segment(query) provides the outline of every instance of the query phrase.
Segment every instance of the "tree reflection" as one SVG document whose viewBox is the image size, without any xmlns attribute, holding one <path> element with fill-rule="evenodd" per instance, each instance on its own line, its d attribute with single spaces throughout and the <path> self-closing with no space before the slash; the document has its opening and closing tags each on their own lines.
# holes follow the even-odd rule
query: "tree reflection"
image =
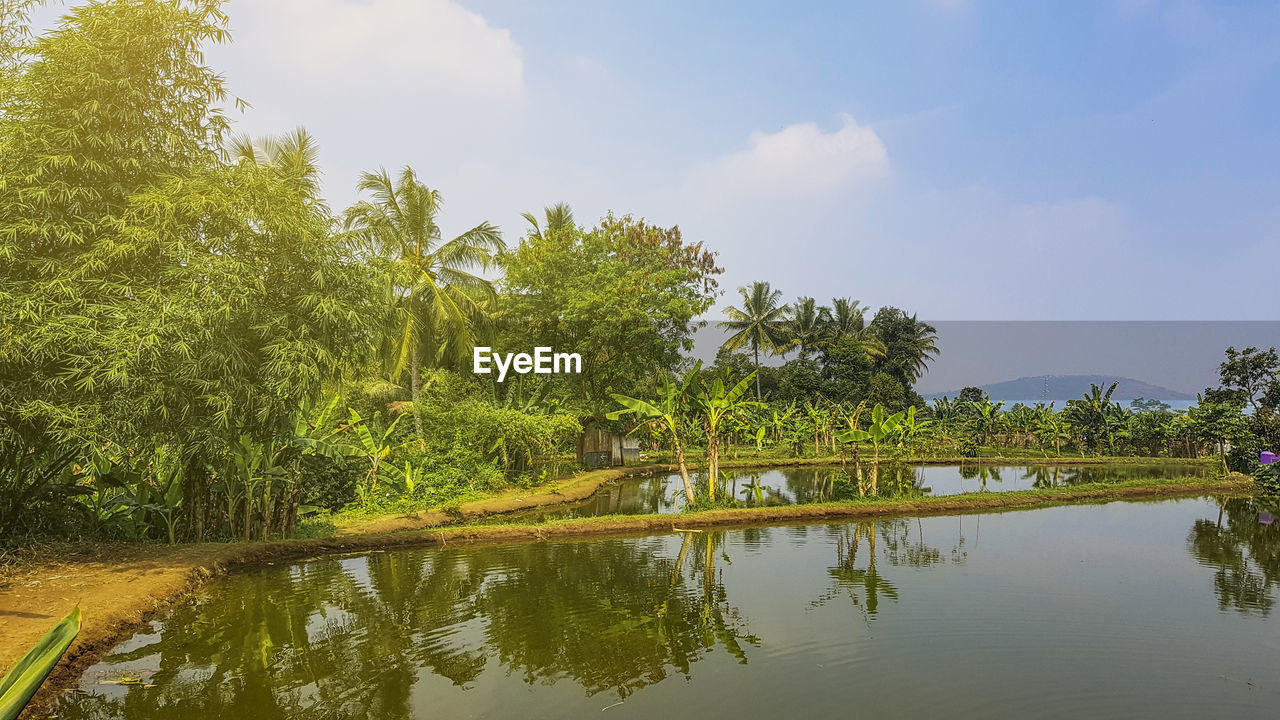
<svg viewBox="0 0 1280 720">
<path fill-rule="evenodd" d="M 871 618 L 877 613 L 881 595 L 896 601 L 898 597 L 898 591 L 891 583 L 881 577 L 877 569 L 876 532 L 878 521 L 873 519 L 841 526 L 836 537 L 837 565 L 828 568 L 828 573 L 834 581 L 829 589 L 814 602 L 815 606 L 823 605 L 838 595 L 848 594 L 854 606 Z M 858 553 L 865 548 L 863 568 L 858 566 Z"/>
<path fill-rule="evenodd" d="M 614 690 L 621 698 L 674 672 L 689 676 L 692 663 L 717 646 L 746 663 L 745 647 L 757 643 L 737 609 L 731 606 L 715 565 L 723 560 L 724 533 L 686 533 L 674 558 L 667 538 L 379 553 L 353 558 L 325 558 L 290 569 L 229 578 L 200 600 L 176 609 L 155 637 L 113 653 L 104 661 L 123 677 L 145 673 L 151 687 L 108 685 L 100 694 L 72 696 L 59 710 L 59 718 L 144 717 L 159 720 L 201 718 L 407 718 L 415 715 L 412 688 L 426 677 L 440 677 L 465 688 L 477 683 L 492 660 L 530 684 L 572 680 L 590 694 Z"/>
<path fill-rule="evenodd" d="M 1188 538 L 1188 546 L 1193 556 L 1203 564 L 1214 569 L 1213 587 L 1221 609 L 1234 608 L 1240 612 L 1268 615 L 1275 603 L 1273 592 L 1280 583 L 1280 526 L 1273 518 L 1280 514 L 1280 502 L 1255 498 L 1232 498 L 1219 501 L 1219 512 L 1216 520 L 1204 519 L 1195 521 Z"/>
<path fill-rule="evenodd" d="M 811 606 L 823 606 L 838 595 L 847 594 L 855 607 L 865 613 L 868 621 L 878 613 L 881 599 L 899 600 L 899 589 L 880 574 L 878 560 L 882 560 L 891 566 L 921 568 L 948 563 L 963 564 L 967 557 L 964 547 L 963 524 L 958 545 L 945 557 L 939 548 L 927 544 L 924 540 L 923 523 L 920 518 L 889 518 L 864 520 L 833 528 L 836 535 L 837 565 L 827 568 L 833 583 Z M 860 567 L 859 562 L 860 552 L 864 558 Z"/>
<path fill-rule="evenodd" d="M 970 464 L 962 463 L 959 468 L 959 474 L 962 479 L 977 479 L 979 482 L 979 491 L 984 492 L 988 490 L 988 483 L 991 481 L 1002 484 L 1003 480 L 1000 474 L 1000 468 L 996 466 L 980 464 L 982 463 Z"/>
</svg>

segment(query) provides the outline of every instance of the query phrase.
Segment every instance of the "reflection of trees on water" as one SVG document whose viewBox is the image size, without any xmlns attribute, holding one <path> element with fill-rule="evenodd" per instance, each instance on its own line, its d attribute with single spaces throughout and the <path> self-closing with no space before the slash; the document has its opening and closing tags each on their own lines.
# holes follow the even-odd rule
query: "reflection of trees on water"
<svg viewBox="0 0 1280 720">
<path fill-rule="evenodd" d="M 1067 484 L 1066 479 L 1070 475 L 1062 476 L 1061 469 L 1057 466 L 1032 466 L 1025 469 L 1028 471 L 1022 477 L 1023 480 L 1032 480 L 1032 487 L 1037 488 L 1044 488 L 1057 487 Z"/>
<path fill-rule="evenodd" d="M 1188 538 L 1189 550 L 1201 563 L 1214 569 L 1213 585 L 1221 609 L 1233 608 L 1243 613 L 1269 614 L 1275 602 L 1273 593 L 1280 583 L 1280 521 L 1262 522 L 1267 517 L 1280 516 L 1280 502 L 1255 498 L 1232 498 L 1219 501 L 1219 512 L 1216 519 L 1203 519 L 1195 521 Z"/>
<path fill-rule="evenodd" d="M 726 593 L 714 570 L 724 533 L 686 533 L 675 561 L 648 551 L 636 554 L 637 542 L 577 543 L 521 547 L 522 560 L 498 582 L 490 583 L 478 596 L 475 606 L 487 620 L 487 638 L 504 668 L 522 674 L 527 682 L 550 682 L 567 677 L 579 683 L 591 694 L 613 689 L 623 698 L 635 690 L 664 679 L 671 668 L 688 676 L 691 663 L 718 644 L 745 662 L 744 643 L 754 643 L 736 609 L 728 605 Z"/>
<path fill-rule="evenodd" d="M 854 606 L 866 614 L 868 620 L 876 615 L 883 597 L 896 601 L 900 595 L 896 586 L 880 573 L 882 562 L 894 567 L 926 568 L 950 562 L 956 564 L 963 563 L 968 554 L 964 549 L 963 524 L 959 543 L 945 559 L 940 549 L 923 541 L 923 522 L 918 518 L 864 519 L 835 528 L 837 564 L 827 569 L 833 584 L 811 604 L 820 607 L 839 595 L 848 595 Z"/>
<path fill-rule="evenodd" d="M 124 675 L 138 675 L 130 661 L 148 667 L 150 687 L 115 687 L 101 695 L 72 697 L 60 710 L 61 718 L 142 717 L 159 720 L 202 718 L 407 718 L 414 715 L 412 690 L 423 676 L 439 676 L 465 688 L 479 679 L 492 661 L 531 684 L 573 680 L 591 694 L 612 690 L 623 697 L 674 672 L 689 676 L 692 664 L 717 645 L 746 663 L 745 647 L 758 642 L 728 598 L 715 565 L 725 561 L 722 533 L 686 533 L 677 556 L 671 558 L 664 539 L 527 545 L 518 547 L 383 553 L 345 560 L 323 559 L 295 568 L 288 577 L 275 573 L 241 577 L 218 585 L 218 594 L 175 610 L 155 639 L 105 659 Z"/>
<path fill-rule="evenodd" d="M 1027 466 L 1023 479 L 1033 479 L 1033 487 L 1050 487 L 1073 486 L 1084 484 L 1114 482 L 1128 480 L 1152 479 L 1182 476 L 1205 476 L 1207 471 L 1204 466 L 1126 465 L 1090 465 L 1061 467 L 1054 465 Z"/>
<path fill-rule="evenodd" d="M 876 519 L 852 523 L 842 527 L 836 537 L 837 555 L 837 564 L 827 569 L 834 582 L 812 605 L 817 606 L 824 605 L 836 596 L 847 594 L 855 607 L 871 617 L 877 613 L 881 594 L 895 601 L 899 598 L 897 589 L 879 574 L 877 567 L 876 536 Z M 858 567 L 858 556 L 861 549 L 865 557 L 863 567 Z"/>
<path fill-rule="evenodd" d="M 959 468 L 959 474 L 962 479 L 978 479 L 979 491 L 987 491 L 989 482 L 1002 483 L 1003 481 L 1000 472 L 1000 467 L 978 463 L 976 464 L 961 464 Z M 962 484 L 961 489 L 965 490 Z"/>
</svg>

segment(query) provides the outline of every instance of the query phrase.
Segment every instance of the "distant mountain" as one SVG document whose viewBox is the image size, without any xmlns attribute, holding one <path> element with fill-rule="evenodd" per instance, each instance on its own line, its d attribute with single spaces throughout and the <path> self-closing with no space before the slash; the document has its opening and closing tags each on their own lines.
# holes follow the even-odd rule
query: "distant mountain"
<svg viewBox="0 0 1280 720">
<path fill-rule="evenodd" d="M 1112 382 L 1119 382 L 1111 400 L 1118 402 L 1127 402 L 1140 398 L 1168 401 L 1189 401 L 1195 399 L 1193 395 L 1154 385 L 1131 378 L 1097 375 L 1040 375 L 978 386 L 990 395 L 993 400 L 1005 400 L 1011 402 L 1048 401 L 1079 397 L 1089 392 L 1091 383 L 1107 388 Z M 954 398 L 960 393 L 960 389 L 924 395 L 928 399 L 944 396 Z"/>
</svg>

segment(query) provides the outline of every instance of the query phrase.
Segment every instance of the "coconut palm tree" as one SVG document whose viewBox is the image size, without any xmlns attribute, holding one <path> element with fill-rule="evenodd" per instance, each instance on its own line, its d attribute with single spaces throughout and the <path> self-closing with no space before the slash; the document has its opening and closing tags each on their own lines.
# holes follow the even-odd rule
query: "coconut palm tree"
<svg viewBox="0 0 1280 720">
<path fill-rule="evenodd" d="M 885 345 L 868 326 L 865 320 L 865 308 L 861 307 L 858 301 L 847 298 L 833 298 L 831 308 L 823 307 L 823 326 L 819 346 L 825 349 L 831 348 L 843 341 L 851 339 L 856 341 L 868 358 L 872 360 L 883 357 L 887 351 Z"/>
<path fill-rule="evenodd" d="M 848 298 L 833 298 L 831 307 L 825 316 L 827 334 L 830 339 L 837 341 L 847 336 L 857 335 L 866 329 L 865 315 L 865 308 L 861 307 L 859 301 Z"/>
<path fill-rule="evenodd" d="M 830 315 L 830 309 L 825 307 L 817 307 L 813 297 L 800 297 L 792 308 L 791 314 L 787 321 L 787 329 L 790 340 L 799 350 L 800 357 L 805 358 L 815 349 L 822 340 L 826 327 L 825 318 Z"/>
<path fill-rule="evenodd" d="M 411 167 L 406 166 L 394 180 L 385 169 L 362 174 L 358 188 L 372 197 L 355 204 L 344 213 L 344 228 L 366 249 L 382 271 L 392 309 L 383 345 L 391 362 L 390 379 L 397 382 L 407 368 L 413 403 L 419 401 L 422 367 L 446 365 L 469 354 L 478 334 L 488 327 L 496 295 L 492 282 L 477 273 L 492 268 L 504 247 L 499 229 L 486 221 L 446 242 L 436 221 L 442 201 L 440 193 L 420 182 Z M 421 420 L 415 415 L 415 428 L 421 437 Z"/>
<path fill-rule="evenodd" d="M 545 228 L 541 227 L 537 217 L 532 213 L 526 212 L 521 215 L 532 227 L 529 234 L 536 239 L 544 239 L 544 231 L 549 234 L 573 228 L 575 224 L 572 208 L 566 203 L 561 202 L 553 206 L 544 207 Z"/>
<path fill-rule="evenodd" d="M 756 370 L 755 377 L 756 398 L 760 398 L 759 375 L 759 356 L 761 349 L 774 354 L 782 354 L 792 347 L 786 320 L 789 310 L 787 305 L 779 303 L 782 293 L 772 289 L 768 282 L 756 281 L 749 286 L 738 288 L 742 299 L 741 308 L 730 306 L 724 310 L 729 320 L 718 323 L 719 327 L 734 331 L 721 347 L 730 352 L 749 346 L 753 352 Z"/>
<path fill-rule="evenodd" d="M 318 164 L 319 150 L 316 141 L 303 127 L 297 127 L 291 132 L 281 136 L 268 136 L 255 140 L 246 135 L 239 135 L 230 140 L 228 152 L 234 162 L 255 167 L 273 169 L 288 183 L 327 215 L 328 211 L 321 198 L 320 172 Z"/>
</svg>

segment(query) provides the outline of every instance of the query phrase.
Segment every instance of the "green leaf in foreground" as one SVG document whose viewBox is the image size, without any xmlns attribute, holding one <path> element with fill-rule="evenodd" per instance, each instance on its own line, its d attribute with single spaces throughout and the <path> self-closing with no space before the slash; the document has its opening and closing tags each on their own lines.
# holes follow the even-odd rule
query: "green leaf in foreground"
<svg viewBox="0 0 1280 720">
<path fill-rule="evenodd" d="M 46 634 L 0 681 L 0 720 L 15 720 L 63 655 L 80 630 L 81 624 L 80 610 L 78 606 Z"/>
</svg>

